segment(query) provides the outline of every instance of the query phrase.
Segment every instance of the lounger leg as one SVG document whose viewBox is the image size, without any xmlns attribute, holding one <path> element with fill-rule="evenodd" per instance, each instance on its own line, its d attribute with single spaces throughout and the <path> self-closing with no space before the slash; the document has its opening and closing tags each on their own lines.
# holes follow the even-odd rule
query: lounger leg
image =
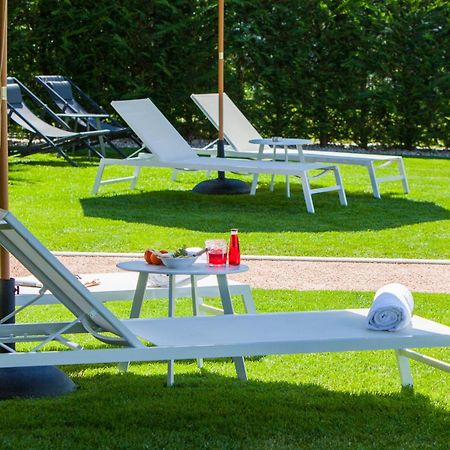
<svg viewBox="0 0 450 450">
<path fill-rule="evenodd" d="M 177 176 L 179 171 L 178 169 L 174 169 L 170 178 L 171 181 L 176 181 Z"/>
<path fill-rule="evenodd" d="M 270 188 L 270 192 L 273 192 L 274 190 L 274 182 L 275 176 L 273 173 L 271 176 Z M 272 160 L 276 161 L 276 146 L 273 146 L 272 149 Z"/>
<path fill-rule="evenodd" d="M 56 148 L 57 152 L 71 165 L 75 167 L 79 166 L 78 165 L 73 159 L 69 157 L 65 151 L 60 148 Z"/>
<path fill-rule="evenodd" d="M 303 171 L 301 174 L 301 178 L 304 195 L 307 211 L 310 213 L 314 213 L 315 211 L 312 199 L 311 191 L 307 172 Z"/>
<path fill-rule="evenodd" d="M 370 179 L 373 191 L 373 193 L 374 197 L 380 199 L 381 197 L 378 184 L 376 177 L 375 169 L 372 161 L 371 161 L 369 166 L 367 167 L 368 169 Z"/>
<path fill-rule="evenodd" d="M 401 182 L 402 180 L 402 186 L 405 194 L 409 193 L 409 188 L 407 180 L 406 171 L 404 165 L 403 159 L 398 159 L 397 162 L 399 170 L 400 173 L 402 177 Z"/>
<path fill-rule="evenodd" d="M 241 295 L 244 306 L 246 313 L 250 314 L 254 314 L 256 313 L 256 309 L 251 291 L 250 286 L 247 285 L 242 287 L 246 289 L 245 290 Z"/>
<path fill-rule="evenodd" d="M 252 184 L 251 186 L 250 195 L 255 195 L 258 182 L 258 180 L 259 174 L 254 174 Z"/>
<path fill-rule="evenodd" d="M 407 387 L 407 386 L 412 387 L 413 387 L 413 381 L 411 373 L 410 366 L 409 358 L 405 356 L 402 355 L 400 351 L 396 350 L 395 352 L 398 366 L 400 374 L 402 386 Z"/>
<path fill-rule="evenodd" d="M 133 174 L 132 183 L 131 181 L 130 187 L 131 189 L 135 189 L 137 183 L 138 177 L 139 176 L 141 167 L 140 166 L 136 166 L 134 169 Z"/>
<path fill-rule="evenodd" d="M 168 316 L 173 317 L 175 313 L 175 275 L 169 275 L 169 299 Z M 174 382 L 174 363 L 173 359 L 168 361 L 167 384 L 168 387 L 173 386 Z"/>
<path fill-rule="evenodd" d="M 286 175 L 286 194 L 287 198 L 290 198 L 290 184 L 289 175 Z M 285 162 L 288 162 L 289 160 L 288 151 L 288 147 L 286 146 L 284 146 L 285 158 Z M 275 161 L 275 158 L 274 159 Z"/>
<path fill-rule="evenodd" d="M 335 166 L 333 170 L 334 172 L 336 183 L 339 187 L 340 188 L 338 192 L 340 201 L 340 205 L 347 206 L 347 201 L 345 192 L 340 171 L 338 166 Z"/>
<path fill-rule="evenodd" d="M 217 275 L 218 285 L 222 303 L 224 312 L 224 314 L 234 314 L 231 297 L 227 280 L 226 275 Z M 243 357 L 232 357 L 236 369 L 237 375 L 240 380 L 247 381 L 247 376 L 244 359 Z"/>
<path fill-rule="evenodd" d="M 199 303 L 197 288 L 197 281 L 194 275 L 190 275 L 191 289 L 191 294 L 193 311 L 193 315 L 195 316 L 199 315 L 198 301 Z M 197 364 L 199 368 L 203 368 L 203 361 L 202 357 L 197 359 Z"/>
<path fill-rule="evenodd" d="M 104 161 L 102 158 L 99 163 L 99 164 L 95 180 L 94 185 L 92 190 L 92 194 L 95 195 L 97 194 L 100 186 L 103 175 L 104 169 L 105 168 Z"/>
</svg>

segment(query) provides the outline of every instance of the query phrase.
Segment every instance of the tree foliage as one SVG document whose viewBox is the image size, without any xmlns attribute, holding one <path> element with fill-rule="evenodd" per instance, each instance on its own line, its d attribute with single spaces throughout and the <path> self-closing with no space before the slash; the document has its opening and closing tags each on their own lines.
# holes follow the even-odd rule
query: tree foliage
<svg viewBox="0 0 450 450">
<path fill-rule="evenodd" d="M 283 0 L 226 0 L 226 90 L 262 133 L 268 135 L 310 136 L 322 142 L 353 141 L 364 147 L 373 142 L 409 148 L 419 145 L 449 144 L 450 91 L 449 58 L 450 13 L 445 0 Z M 68 76 L 105 106 L 113 99 L 149 96 L 187 138 L 203 137 L 212 131 L 190 100 L 189 94 L 217 91 L 217 2 L 209 0 L 28 0 L 10 1 L 9 36 L 9 72 L 35 88 L 32 77 L 39 74 L 62 74 Z"/>
</svg>

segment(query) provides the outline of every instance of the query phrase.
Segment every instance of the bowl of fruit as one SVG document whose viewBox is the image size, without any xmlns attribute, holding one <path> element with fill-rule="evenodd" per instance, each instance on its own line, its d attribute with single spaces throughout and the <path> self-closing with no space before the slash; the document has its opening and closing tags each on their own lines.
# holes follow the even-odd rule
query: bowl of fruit
<svg viewBox="0 0 450 450">
<path fill-rule="evenodd" d="M 195 254 L 192 254 L 186 250 L 186 247 L 181 247 L 173 252 L 165 251 L 158 251 L 150 249 L 152 253 L 153 257 L 151 260 L 154 261 L 158 260 L 167 267 L 173 269 L 182 269 L 191 266 L 197 259 L 205 250 L 202 251 Z M 156 262 L 152 262 L 153 264 Z"/>
</svg>

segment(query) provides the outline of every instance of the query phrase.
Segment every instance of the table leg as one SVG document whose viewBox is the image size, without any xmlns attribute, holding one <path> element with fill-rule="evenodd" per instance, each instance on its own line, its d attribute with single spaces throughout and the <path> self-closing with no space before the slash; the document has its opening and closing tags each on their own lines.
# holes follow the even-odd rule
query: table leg
<svg viewBox="0 0 450 450">
<path fill-rule="evenodd" d="M 103 136 L 99 136 L 100 152 L 104 157 L 105 155 L 105 145 L 104 138 Z M 101 126 L 100 118 L 96 117 L 98 118 L 95 118 L 97 130 L 101 130 L 102 129 Z"/>
<path fill-rule="evenodd" d="M 253 179 L 250 191 L 250 195 L 255 195 L 258 183 L 258 179 L 259 175 L 260 174 L 256 173 L 253 175 Z M 264 148 L 264 144 L 261 144 L 259 147 L 257 159 L 259 160 L 263 158 Z"/>
<path fill-rule="evenodd" d="M 141 310 L 144 296 L 148 280 L 149 274 L 144 272 L 140 272 L 138 278 L 137 284 L 133 300 L 130 314 L 130 318 L 139 318 Z M 126 372 L 129 366 L 129 362 L 119 363 L 119 370 L 122 372 Z"/>
<path fill-rule="evenodd" d="M 169 275 L 169 289 L 168 298 L 169 296 L 168 315 L 169 317 L 173 317 L 175 313 L 175 275 Z M 174 384 L 174 363 L 173 359 L 168 361 L 167 384 L 168 388 Z"/>
<path fill-rule="evenodd" d="M 274 190 L 275 173 L 271 175 L 270 187 L 270 191 L 273 192 Z M 276 161 L 276 155 L 277 157 L 276 151 L 276 147 L 275 145 L 271 147 L 272 149 L 272 160 L 275 161 Z M 270 149 L 270 146 L 269 147 Z"/>
<path fill-rule="evenodd" d="M 144 296 L 147 285 L 148 279 L 149 274 L 144 272 L 140 272 L 138 278 L 136 289 L 133 299 L 132 306 L 130 314 L 130 318 L 139 318 L 141 310 Z"/>
<path fill-rule="evenodd" d="M 223 306 L 224 314 L 234 314 L 231 297 L 228 284 L 226 275 L 217 275 L 218 285 L 222 303 Z M 247 376 L 244 359 L 243 357 L 233 357 L 233 362 L 234 362 L 238 378 L 244 381 L 247 381 Z"/>
<path fill-rule="evenodd" d="M 195 276 L 191 274 L 190 278 L 191 286 L 191 294 L 193 311 L 193 315 L 195 316 L 199 315 L 199 303 L 197 288 L 197 280 Z M 197 358 L 197 364 L 199 368 L 203 368 L 203 359 L 201 358 Z"/>
</svg>

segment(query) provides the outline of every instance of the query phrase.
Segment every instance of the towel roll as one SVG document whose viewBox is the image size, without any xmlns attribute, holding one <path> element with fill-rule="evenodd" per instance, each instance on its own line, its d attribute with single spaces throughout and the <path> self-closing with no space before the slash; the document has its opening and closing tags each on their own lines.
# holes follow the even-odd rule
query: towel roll
<svg viewBox="0 0 450 450">
<path fill-rule="evenodd" d="M 367 319 L 367 327 L 372 330 L 391 331 L 397 331 L 406 327 L 410 324 L 413 313 L 414 301 L 411 293 L 408 288 L 401 284 L 397 283 L 392 283 L 382 287 L 376 292 L 373 303 L 369 311 Z"/>
</svg>

